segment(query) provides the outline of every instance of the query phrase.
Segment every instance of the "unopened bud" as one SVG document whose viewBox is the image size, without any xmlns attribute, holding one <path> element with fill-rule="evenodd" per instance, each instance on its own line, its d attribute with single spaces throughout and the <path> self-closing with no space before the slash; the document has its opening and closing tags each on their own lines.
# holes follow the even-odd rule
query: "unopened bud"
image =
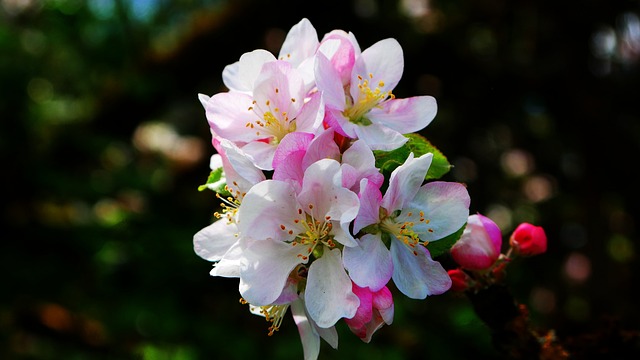
<svg viewBox="0 0 640 360">
<path fill-rule="evenodd" d="M 448 274 L 452 281 L 452 285 L 450 289 L 453 291 L 460 292 L 467 290 L 469 288 L 471 279 L 464 271 L 458 268 L 456 269 L 448 270 Z"/>
<path fill-rule="evenodd" d="M 546 252 L 547 246 L 547 238 L 543 228 L 542 227 L 533 225 L 528 223 L 521 223 L 514 231 L 511 236 L 509 241 L 514 253 L 523 256 L 532 256 Z"/>
<path fill-rule="evenodd" d="M 463 268 L 473 270 L 484 270 L 490 268 L 498 258 L 500 254 L 502 242 L 502 235 L 498 226 L 489 218 L 479 214 L 469 216 L 466 227 L 461 237 L 451 248 L 451 254 L 455 262 Z"/>
</svg>

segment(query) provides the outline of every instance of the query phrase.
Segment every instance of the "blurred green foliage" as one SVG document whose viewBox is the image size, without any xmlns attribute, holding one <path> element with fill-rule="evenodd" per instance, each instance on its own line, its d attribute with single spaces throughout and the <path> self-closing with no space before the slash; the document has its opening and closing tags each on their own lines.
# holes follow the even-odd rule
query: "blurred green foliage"
<svg viewBox="0 0 640 360">
<path fill-rule="evenodd" d="M 508 282 L 516 298 L 529 306 L 533 322 L 542 329 L 552 329 L 564 340 L 637 326 L 640 321 L 635 286 L 639 279 L 636 219 L 640 212 L 635 171 L 640 144 L 639 75 L 638 1 L 429 1 L 331 0 L 315 2 L 240 0 L 0 0 L 0 147 L 2 199 L 0 269 L 4 277 L 0 302 L 0 359 L 299 359 L 302 352 L 295 326 L 289 319 L 274 337 L 267 337 L 267 324 L 238 302 L 237 280 L 208 277 L 211 265 L 193 254 L 192 235 L 211 221 L 218 204 L 211 192 L 197 190 L 209 175 L 210 133 L 197 94 L 222 92 L 221 70 L 245 52 L 261 47 L 276 53 L 288 28 L 307 16 L 321 35 L 335 28 L 353 31 L 363 48 L 387 37 L 396 37 L 405 51 L 405 74 L 395 93 L 400 97 L 428 94 L 439 100 L 438 116 L 422 133 L 454 166 L 444 179 L 466 183 L 472 198 L 472 211 L 489 216 L 501 226 L 506 236 L 522 220 L 544 226 L 550 242 L 547 254 L 515 262 L 509 270 Z M 370 344 L 364 344 L 341 325 L 338 352 L 323 344 L 321 359 L 496 358 L 488 332 L 465 298 L 451 293 L 417 302 L 397 295 L 395 324 L 378 331 Z"/>
</svg>

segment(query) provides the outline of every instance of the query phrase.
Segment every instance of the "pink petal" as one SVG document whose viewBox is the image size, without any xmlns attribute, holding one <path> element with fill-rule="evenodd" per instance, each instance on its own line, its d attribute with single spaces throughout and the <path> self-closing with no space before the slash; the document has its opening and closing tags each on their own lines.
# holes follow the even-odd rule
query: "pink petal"
<svg viewBox="0 0 640 360">
<path fill-rule="evenodd" d="M 497 225 L 487 218 L 480 215 L 472 215 L 468 217 L 467 224 L 461 238 L 455 243 L 451 249 L 451 254 L 454 260 L 463 268 L 474 270 L 482 270 L 487 269 L 492 266 L 499 257 L 501 244 L 501 235 L 496 238 L 496 228 L 499 232 Z"/>
<path fill-rule="evenodd" d="M 345 95 L 339 73 L 334 69 L 329 59 L 323 53 L 318 53 L 316 56 L 315 71 L 316 83 L 319 91 L 322 92 L 325 105 L 329 108 L 340 111 L 340 112 L 344 110 L 346 105 L 345 99 Z"/>
<path fill-rule="evenodd" d="M 305 169 L 302 162 L 309 146 L 314 137 L 312 133 L 294 132 L 286 135 L 279 144 L 275 152 L 273 160 L 273 165 L 274 171 L 273 176 L 273 180 L 292 181 L 297 184 L 298 190 L 301 185 Z"/>
<path fill-rule="evenodd" d="M 380 208 L 382 197 L 378 186 L 372 183 L 367 179 L 362 179 L 360 186 L 360 192 L 358 196 L 360 201 L 360 207 L 357 216 L 354 221 L 354 226 L 353 231 L 355 235 L 364 227 L 378 223 L 380 220 Z"/>
<path fill-rule="evenodd" d="M 209 98 L 205 95 L 199 94 L 200 100 L 206 111 L 206 116 L 213 132 L 217 135 L 235 142 L 238 141 L 247 142 L 255 140 L 256 136 L 254 132 L 248 131 L 245 125 L 256 120 L 256 116 L 253 112 L 248 110 L 252 103 L 252 98 L 247 95 L 239 93 L 219 93 Z"/>
<path fill-rule="evenodd" d="M 352 247 L 345 247 L 343 250 L 343 261 L 345 269 L 349 272 L 349 275 L 354 283 L 361 287 L 368 287 L 373 291 L 377 291 L 381 289 L 390 281 L 393 271 L 393 265 L 390 253 L 378 235 L 366 234 L 358 240 L 358 246 Z"/>
</svg>

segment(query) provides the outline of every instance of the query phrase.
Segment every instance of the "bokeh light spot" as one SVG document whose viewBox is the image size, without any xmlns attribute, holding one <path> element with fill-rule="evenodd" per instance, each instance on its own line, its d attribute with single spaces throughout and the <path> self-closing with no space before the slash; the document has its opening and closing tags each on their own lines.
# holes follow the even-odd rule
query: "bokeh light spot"
<svg viewBox="0 0 640 360">
<path fill-rule="evenodd" d="M 517 149 L 513 149 L 504 153 L 501 157 L 501 165 L 504 171 L 508 174 L 515 177 L 522 176 L 528 174 L 533 170 L 534 166 L 534 162 L 531 154 L 523 150 Z"/>
<path fill-rule="evenodd" d="M 630 239 L 622 235 L 617 234 L 612 236 L 607 243 L 607 250 L 610 257 L 614 260 L 621 263 L 626 263 L 630 261 L 635 257 L 635 253 L 634 244 Z"/>
<path fill-rule="evenodd" d="M 533 176 L 527 179 L 524 184 L 523 191 L 526 197 L 533 202 L 537 203 L 548 199 L 553 196 L 554 188 L 552 181 L 548 177 L 544 176 L 536 175 L 538 176 Z"/>
<path fill-rule="evenodd" d="M 542 314 L 550 314 L 555 310 L 557 305 L 557 301 L 556 296 L 554 292 L 546 288 L 540 287 L 535 287 L 531 292 L 530 298 L 530 302 L 533 309 L 538 312 Z"/>
<path fill-rule="evenodd" d="M 513 217 L 511 209 L 503 205 L 497 204 L 491 204 L 488 208 L 485 216 L 489 217 L 490 219 L 494 221 L 499 228 L 503 230 L 512 228 Z"/>
<path fill-rule="evenodd" d="M 591 273 L 591 260 L 585 255 L 581 253 L 576 252 L 572 252 L 565 261 L 564 266 L 564 272 L 566 276 L 571 282 L 578 283 L 583 283 L 590 277 Z"/>
</svg>

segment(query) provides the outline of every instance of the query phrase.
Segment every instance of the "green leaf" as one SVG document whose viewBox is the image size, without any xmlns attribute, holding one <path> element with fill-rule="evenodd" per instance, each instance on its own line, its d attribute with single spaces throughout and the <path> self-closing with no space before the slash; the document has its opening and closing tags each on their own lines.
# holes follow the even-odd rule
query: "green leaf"
<svg viewBox="0 0 640 360">
<path fill-rule="evenodd" d="M 212 170 L 208 178 L 206 183 L 198 187 L 198 191 L 203 191 L 207 189 L 211 190 L 220 194 L 224 196 L 232 195 L 225 189 L 226 183 L 226 178 L 222 167 Z"/>
<path fill-rule="evenodd" d="M 424 179 L 429 180 L 439 179 L 450 170 L 451 166 L 446 157 L 424 137 L 418 134 L 413 133 L 403 135 L 409 139 L 402 147 L 391 151 L 382 151 L 376 150 L 374 153 L 376 160 L 376 166 L 380 169 L 382 173 L 388 176 L 394 169 L 403 164 L 412 151 L 416 158 L 427 153 L 433 153 L 433 158 L 432 163 Z"/>
<path fill-rule="evenodd" d="M 448 252 L 454 244 L 458 241 L 462 234 L 466 226 L 466 222 L 461 228 L 452 234 L 441 239 L 436 241 L 430 242 L 427 245 L 427 247 L 433 259 Z"/>
</svg>

